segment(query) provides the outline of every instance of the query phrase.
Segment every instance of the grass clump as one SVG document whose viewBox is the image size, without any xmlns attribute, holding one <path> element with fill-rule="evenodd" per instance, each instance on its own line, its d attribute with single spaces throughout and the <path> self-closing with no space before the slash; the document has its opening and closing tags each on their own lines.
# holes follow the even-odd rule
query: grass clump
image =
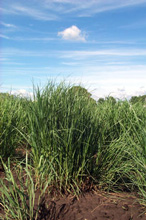
<svg viewBox="0 0 146 220">
<path fill-rule="evenodd" d="M 25 99 L 24 99 L 7 94 L 0 94 L 0 156 L 4 159 L 2 160 L 7 160 L 7 158 L 13 155 L 14 155 L 15 149 L 23 144 L 23 139 L 21 135 L 20 136 L 20 131 L 22 132 L 25 128 L 27 125 L 25 115 L 26 117 L 26 112 L 23 107 L 24 103 L 25 103 Z"/>
<path fill-rule="evenodd" d="M 51 173 L 46 178 L 44 170 L 46 169 L 46 162 L 41 156 L 38 165 L 37 173 L 28 161 L 28 155 L 27 153 L 24 161 L 20 162 L 12 169 L 10 167 L 10 160 L 8 160 L 7 165 L 2 161 L 5 172 L 5 177 L 2 179 L 0 179 L 0 204 L 4 211 L 0 214 L 1 220 L 9 220 L 13 219 L 20 220 L 34 220 L 38 219 L 41 214 L 41 208 L 43 204 L 45 194 L 49 194 L 48 185 L 51 184 L 52 177 Z M 47 169 L 49 170 L 49 166 Z"/>
<path fill-rule="evenodd" d="M 98 149 L 98 124 L 95 123 L 98 122 L 98 118 L 92 113 L 96 111 L 96 106 L 92 99 L 86 96 L 77 90 L 73 91 L 71 87 L 67 87 L 63 84 L 58 85 L 57 88 L 54 84 L 50 84 L 41 92 L 39 88 L 35 89 L 34 97 L 34 101 L 30 107 L 28 114 L 30 126 L 31 133 L 29 135 L 30 145 L 32 146 L 32 150 L 34 157 L 34 166 L 38 165 L 38 161 L 40 154 L 45 156 L 48 160 L 52 160 L 52 156 L 56 158 L 55 169 L 58 174 L 60 178 L 60 183 L 67 186 L 72 180 L 80 180 L 80 176 L 81 177 L 86 174 L 85 170 L 91 170 L 93 165 L 92 162 L 92 157 Z"/>
<path fill-rule="evenodd" d="M 25 213 L 33 219 L 34 212 L 28 208 L 24 191 L 27 191 L 27 195 L 31 195 L 32 202 L 35 198 L 36 189 L 41 188 L 37 180 L 41 178 L 40 185 L 45 182 L 50 189 L 58 188 L 61 192 L 66 191 L 76 193 L 83 189 L 83 185 L 87 184 L 99 186 L 107 190 L 125 190 L 138 192 L 143 200 L 146 201 L 146 139 L 146 107 L 141 103 L 132 104 L 127 101 L 116 101 L 110 97 L 97 102 L 91 98 L 91 94 L 85 89 L 81 87 L 77 87 L 67 86 L 63 83 L 57 85 L 51 81 L 43 90 L 35 86 L 32 100 L 20 99 L 9 97 L 1 102 L 0 110 L 1 114 L 0 119 L 2 123 L 0 128 L 1 140 L 0 146 L 2 158 L 8 158 L 18 145 L 29 146 L 31 158 L 24 166 L 19 160 L 19 167 L 25 171 L 26 181 L 25 189 L 19 188 L 15 181 L 11 184 L 11 195 L 16 196 L 24 202 L 18 203 L 11 202 L 11 207 L 17 204 L 17 209 L 20 214 L 19 219 L 24 218 L 19 205 L 23 203 L 23 209 L 26 208 Z M 2 183 L 3 193 L 3 204 L 7 214 L 8 200 L 7 189 Z M 12 179 L 11 171 L 9 168 L 9 174 Z"/>
</svg>

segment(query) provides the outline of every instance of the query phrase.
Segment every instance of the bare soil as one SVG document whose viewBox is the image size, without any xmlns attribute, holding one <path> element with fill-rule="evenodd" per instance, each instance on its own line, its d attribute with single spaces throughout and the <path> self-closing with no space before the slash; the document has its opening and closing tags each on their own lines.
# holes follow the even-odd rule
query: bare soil
<svg viewBox="0 0 146 220">
<path fill-rule="evenodd" d="M 46 198 L 46 201 L 42 205 L 40 212 L 39 220 L 108 220 L 106 219 L 113 220 L 142 220 L 146 219 L 146 208 L 138 203 L 133 195 L 128 193 L 104 193 L 100 192 L 89 192 L 79 196 L 79 198 L 75 197 L 67 196 L 68 197 L 63 196 L 62 198 L 50 199 Z"/>
<path fill-rule="evenodd" d="M 70 195 L 66 196 L 67 195 L 59 196 L 61 195 L 55 196 L 51 196 L 46 195 L 41 202 L 40 207 L 38 220 L 146 220 L 146 206 L 142 206 L 138 201 L 137 197 L 134 194 L 125 192 L 117 193 L 107 193 L 100 191 L 93 191 L 94 190 L 82 194 L 78 197 Z M 4 178 L 4 173 L 1 167 L 0 170 L 0 178 Z M 0 204 L 0 213 L 5 212 Z M 37 201 L 37 194 L 36 199 Z"/>
</svg>

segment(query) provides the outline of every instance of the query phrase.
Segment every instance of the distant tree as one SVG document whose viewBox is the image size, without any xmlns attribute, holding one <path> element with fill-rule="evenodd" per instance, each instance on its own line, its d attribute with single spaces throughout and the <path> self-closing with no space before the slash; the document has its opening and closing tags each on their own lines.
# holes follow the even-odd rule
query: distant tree
<svg viewBox="0 0 146 220">
<path fill-rule="evenodd" d="M 0 96 L 1 98 L 10 97 L 10 94 L 8 93 L 0 93 Z"/>
<path fill-rule="evenodd" d="M 91 97 L 91 93 L 87 92 L 89 91 L 83 87 L 79 86 L 74 86 L 70 88 L 69 91 L 70 92 L 76 93 L 77 94 L 81 96 L 85 96 L 90 98 Z"/>
<path fill-rule="evenodd" d="M 9 94 L 10 93 L 0 93 L 0 101 L 2 101 L 8 99 L 14 98 L 14 96 Z"/>
<path fill-rule="evenodd" d="M 130 100 L 130 103 L 134 104 L 138 102 L 139 100 L 140 99 L 136 96 L 132 96 Z"/>
<path fill-rule="evenodd" d="M 91 99 L 89 100 L 92 101 L 95 105 L 96 103 L 96 102 L 91 96 L 93 95 L 89 92 L 88 91 L 88 90 L 83 87 L 79 86 L 74 86 L 70 88 L 68 92 L 72 94 L 84 97 Z"/>
<path fill-rule="evenodd" d="M 144 96 L 132 96 L 130 100 L 130 103 L 134 104 L 139 102 L 143 104 L 146 104 L 146 95 L 142 95 Z"/>
<path fill-rule="evenodd" d="M 98 103 L 103 104 L 105 102 L 104 98 L 99 98 L 98 101 Z"/>
<path fill-rule="evenodd" d="M 108 103 L 116 104 L 116 99 L 113 97 L 111 96 L 109 96 L 105 98 L 105 101 L 110 102 Z"/>
</svg>

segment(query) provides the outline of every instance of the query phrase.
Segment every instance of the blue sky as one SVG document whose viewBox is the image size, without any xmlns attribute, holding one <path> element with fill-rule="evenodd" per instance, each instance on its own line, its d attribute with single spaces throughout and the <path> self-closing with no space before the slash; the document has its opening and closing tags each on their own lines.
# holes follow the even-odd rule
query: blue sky
<svg viewBox="0 0 146 220">
<path fill-rule="evenodd" d="M 0 59 L 0 87 L 1 91 L 5 92 L 10 90 L 14 93 L 19 93 L 26 94 L 31 91 L 33 82 L 42 86 L 47 83 L 47 79 L 56 79 L 56 81 L 65 80 L 74 84 L 80 84 L 88 89 L 96 99 L 109 95 L 119 98 L 128 98 L 134 95 L 141 95 L 146 94 L 146 0 L 30 0 L 1 0 L 0 5 L 0 44 L 1 48 Z"/>
</svg>

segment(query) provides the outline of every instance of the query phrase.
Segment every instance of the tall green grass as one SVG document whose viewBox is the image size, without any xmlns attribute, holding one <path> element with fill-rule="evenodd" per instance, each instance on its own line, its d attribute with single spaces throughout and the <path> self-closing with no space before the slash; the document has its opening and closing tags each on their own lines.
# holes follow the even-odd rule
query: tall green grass
<svg viewBox="0 0 146 220">
<path fill-rule="evenodd" d="M 27 100 L 23 99 L 22 98 L 7 94 L 0 94 L 0 156 L 2 156 L 4 160 L 5 159 L 14 154 L 16 148 L 17 148 L 23 144 L 23 138 L 21 134 L 20 136 L 20 132 L 26 130 L 27 125 L 25 103 L 26 105 Z"/>
<path fill-rule="evenodd" d="M 100 104 L 95 103 L 86 93 L 72 88 L 63 84 L 63 83 L 57 86 L 51 82 L 48 86 L 41 91 L 38 87 L 34 92 L 34 101 L 28 112 L 31 133 L 29 133 L 29 139 L 33 154 L 34 166 L 37 166 L 40 155 L 42 155 L 49 160 L 55 157 L 53 165 L 59 178 L 60 187 L 67 187 L 72 185 L 81 184 L 88 178 L 94 179 L 96 183 L 100 184 L 107 187 L 126 188 L 130 190 L 137 188 L 139 184 L 134 181 L 133 172 L 136 177 L 136 171 L 141 173 L 141 167 L 137 165 L 135 161 L 139 161 L 140 157 L 145 158 L 145 132 L 144 134 L 146 114 L 145 108 L 141 105 L 130 105 L 128 101 L 118 101 L 117 103 L 113 103 L 111 99 L 107 99 L 104 103 Z"/>
<path fill-rule="evenodd" d="M 82 179 L 82 176 L 86 175 L 87 171 L 84 170 L 93 170 L 93 155 L 97 152 L 98 148 L 98 141 L 99 133 L 98 118 L 95 113 L 97 107 L 91 98 L 82 93 L 77 90 L 72 91 L 72 88 L 63 84 L 63 83 L 57 86 L 51 83 L 46 88 L 41 91 L 38 87 L 34 92 L 34 100 L 32 104 L 28 110 L 28 114 L 30 126 L 30 132 L 28 136 L 29 142 L 32 147 L 33 158 L 35 167 L 38 163 L 40 155 L 43 155 L 50 160 L 55 157 L 55 169 L 58 174 L 60 178 L 60 183 L 65 186 L 73 181 Z"/>
<path fill-rule="evenodd" d="M 40 168 L 40 159 L 45 162 L 42 172 L 44 179 L 51 178 L 50 184 L 61 190 L 76 191 L 80 190 L 84 184 L 88 182 L 109 190 L 126 190 L 139 192 L 142 198 L 146 200 L 146 195 L 145 191 L 146 183 L 146 108 L 140 103 L 132 105 L 127 100 L 114 102 L 109 97 L 103 102 L 97 103 L 92 99 L 85 89 L 69 86 L 63 83 L 58 85 L 50 81 L 45 88 L 34 87 L 33 100 L 19 99 L 18 101 L 8 98 L 1 103 L 1 114 L 0 118 L 2 125 L 0 129 L 1 133 L 1 155 L 7 157 L 11 155 L 11 147 L 13 150 L 21 144 L 25 146 L 29 145 L 31 152 L 31 165 L 35 171 L 35 176 L 39 176 Z"/>
<path fill-rule="evenodd" d="M 0 219 L 5 220 L 14 220 L 12 219 L 21 220 L 37 220 L 42 211 L 41 209 L 44 204 L 44 198 L 46 193 L 49 194 L 48 185 L 50 184 L 53 176 L 51 172 L 47 177 L 47 178 L 48 179 L 44 178 L 44 172 L 42 172 L 46 164 L 46 160 L 42 162 L 42 157 L 40 157 L 39 164 L 38 163 L 39 171 L 41 171 L 36 173 L 34 169 L 28 161 L 28 155 L 26 152 L 26 159 L 20 162 L 12 169 L 10 164 L 10 160 L 8 160 L 8 165 L 7 165 L 2 161 L 3 166 L 5 171 L 5 177 L 2 179 L 0 179 L 0 203 L 3 209 L 3 213 L 0 213 Z M 48 169 L 49 171 L 49 166 Z"/>
</svg>

